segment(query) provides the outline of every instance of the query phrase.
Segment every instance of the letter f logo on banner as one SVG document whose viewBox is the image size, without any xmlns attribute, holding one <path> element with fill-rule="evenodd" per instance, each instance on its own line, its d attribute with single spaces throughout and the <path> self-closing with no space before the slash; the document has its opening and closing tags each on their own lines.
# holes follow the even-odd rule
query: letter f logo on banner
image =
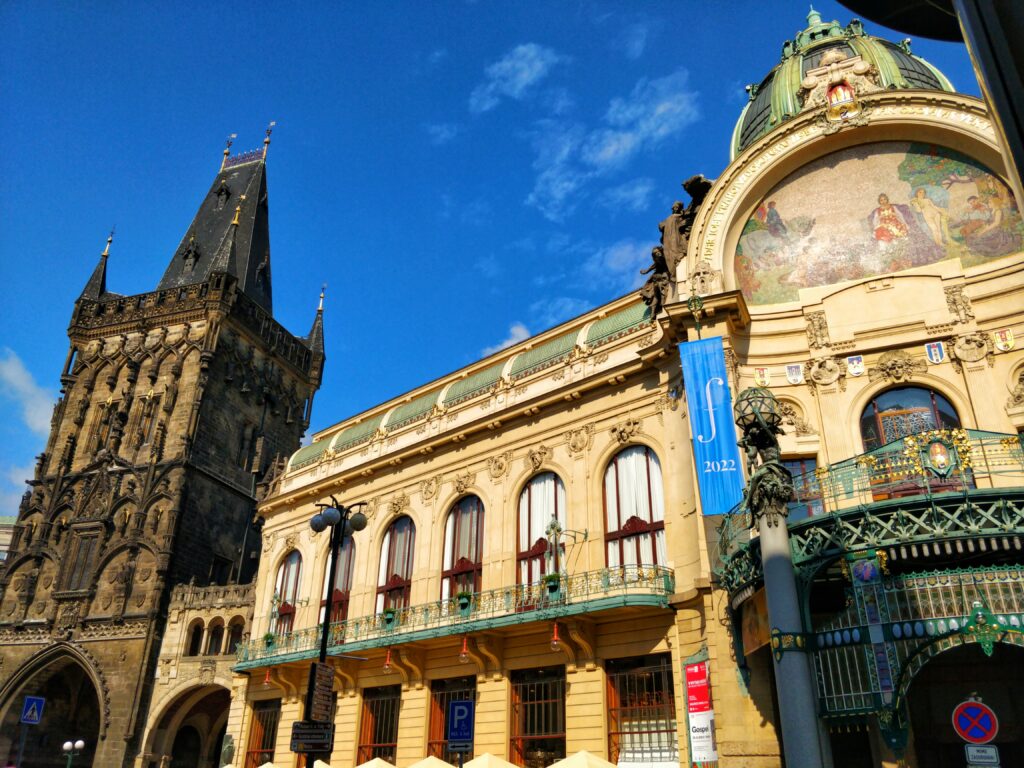
<svg viewBox="0 0 1024 768">
<path fill-rule="evenodd" d="M 716 377 L 712 377 L 706 381 L 704 391 L 705 404 L 704 408 L 708 414 L 708 420 L 710 424 L 710 437 L 705 437 L 702 433 L 697 436 L 698 443 L 710 443 L 714 441 L 716 436 L 715 407 L 711 390 L 713 383 L 719 387 L 724 387 L 724 382 L 722 378 Z"/>
</svg>

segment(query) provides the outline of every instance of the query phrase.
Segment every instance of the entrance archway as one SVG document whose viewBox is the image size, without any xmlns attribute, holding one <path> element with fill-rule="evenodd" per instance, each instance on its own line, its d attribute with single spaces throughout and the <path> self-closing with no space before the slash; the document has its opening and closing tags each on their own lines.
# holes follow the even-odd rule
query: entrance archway
<svg viewBox="0 0 1024 768">
<path fill-rule="evenodd" d="M 100 711 L 99 698 L 91 677 L 78 661 L 68 655 L 62 654 L 53 658 L 18 687 L 5 703 L 6 711 L 0 726 L 0 751 L 0 757 L 14 759 L 24 732 L 25 745 L 21 767 L 26 768 L 63 768 L 67 762 L 60 746 L 66 741 L 80 739 L 85 742 L 85 749 L 75 760 L 75 766 L 93 766 L 100 730 Z M 22 705 L 26 696 L 38 696 L 46 699 L 40 724 L 32 726 L 20 725 Z"/>
<path fill-rule="evenodd" d="M 932 768 L 963 768 L 965 761 L 964 741 L 957 736 L 952 725 L 952 713 L 956 705 L 975 694 L 995 710 L 999 721 L 999 731 L 993 743 L 998 749 L 1002 766 L 1024 765 L 1024 703 L 1020 695 L 1020 682 L 1024 680 L 1024 649 L 996 642 L 991 656 L 986 656 L 979 644 L 971 643 L 944 652 L 929 661 L 916 676 L 909 690 L 907 699 L 916 765 Z"/>
<path fill-rule="evenodd" d="M 230 704 L 230 692 L 219 684 L 192 686 L 177 695 L 154 722 L 154 726 L 148 736 L 145 752 L 149 766 L 162 766 L 167 764 L 174 768 L 217 768 L 222 746 Z"/>
</svg>

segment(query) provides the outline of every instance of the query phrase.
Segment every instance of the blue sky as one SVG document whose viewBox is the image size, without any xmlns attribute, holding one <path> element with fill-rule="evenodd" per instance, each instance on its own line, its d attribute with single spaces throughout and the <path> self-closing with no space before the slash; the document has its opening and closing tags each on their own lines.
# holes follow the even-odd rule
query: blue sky
<svg viewBox="0 0 1024 768">
<path fill-rule="evenodd" d="M 0 353 L 0 514 L 12 514 L 46 435 L 67 347 L 66 324 L 112 225 L 116 225 L 107 288 L 125 295 L 153 290 L 217 170 L 226 135 L 238 132 L 234 151 L 257 148 L 269 120 L 277 120 L 268 165 L 275 316 L 299 336 L 309 331 L 321 283 L 326 282 L 326 379 L 315 403 L 312 429 L 322 428 L 634 289 L 683 178 L 699 172 L 714 178 L 727 165 L 731 130 L 746 100 L 744 85 L 759 80 L 779 59 L 782 42 L 805 26 L 806 3 L 784 2 L 418 2 L 226 6 L 210 3 L 48 3 L 0 2 L 2 103 L 0 127 L 0 283 L 3 287 Z M 963 93 L 979 93 L 964 46 L 917 40 L 912 49 L 940 68 Z M 854 15 L 834 2 L 815 4 L 825 18 L 847 22 Z M 903 36 L 869 23 L 867 31 L 898 40 Z"/>
</svg>

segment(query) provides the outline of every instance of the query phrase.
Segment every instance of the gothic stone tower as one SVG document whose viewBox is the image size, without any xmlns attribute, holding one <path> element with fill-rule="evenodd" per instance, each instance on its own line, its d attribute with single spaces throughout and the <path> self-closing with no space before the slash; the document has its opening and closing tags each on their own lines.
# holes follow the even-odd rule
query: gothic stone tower
<svg viewBox="0 0 1024 768">
<path fill-rule="evenodd" d="M 257 564 L 259 533 L 252 525 L 256 484 L 299 445 L 323 369 L 322 307 L 307 338 L 294 337 L 272 317 L 265 149 L 226 159 L 155 291 L 135 296 L 116 295 L 105 288 L 109 244 L 75 306 L 69 328 L 70 345 L 48 442 L 20 508 L 9 557 L 0 575 L 0 760 L 17 751 L 22 703 L 26 695 L 46 696 L 43 722 L 27 730 L 24 767 L 62 765 L 61 742 L 81 738 L 88 745 L 79 765 L 130 766 L 144 725 L 169 592 L 174 585 L 250 580 Z"/>
</svg>

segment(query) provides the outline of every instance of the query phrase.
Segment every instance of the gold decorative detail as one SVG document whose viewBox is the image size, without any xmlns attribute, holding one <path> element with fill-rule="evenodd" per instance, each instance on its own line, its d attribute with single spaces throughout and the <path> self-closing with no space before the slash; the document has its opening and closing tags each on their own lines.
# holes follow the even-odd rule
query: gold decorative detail
<svg viewBox="0 0 1024 768">
<path fill-rule="evenodd" d="M 868 369 L 869 379 L 872 383 L 880 379 L 887 382 L 896 383 L 911 380 L 915 374 L 922 374 L 928 369 L 925 361 L 913 358 L 910 354 L 903 350 L 895 350 L 882 354 L 876 365 Z"/>
<path fill-rule="evenodd" d="M 641 432 L 641 421 L 635 418 L 629 418 L 612 426 L 610 429 L 612 436 L 620 443 L 624 444 L 630 441 L 633 436 Z"/>
</svg>

